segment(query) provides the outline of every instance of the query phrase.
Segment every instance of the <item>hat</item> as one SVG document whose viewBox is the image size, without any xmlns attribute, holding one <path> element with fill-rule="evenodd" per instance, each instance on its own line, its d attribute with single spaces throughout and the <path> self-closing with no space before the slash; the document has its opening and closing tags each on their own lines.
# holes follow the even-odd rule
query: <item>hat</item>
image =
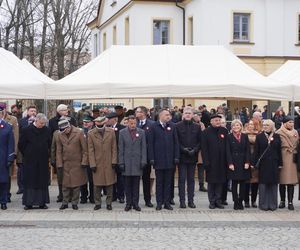
<svg viewBox="0 0 300 250">
<path fill-rule="evenodd" d="M 286 123 L 290 121 L 294 121 L 294 119 L 290 116 L 285 116 L 282 121 L 284 123 Z"/>
<path fill-rule="evenodd" d="M 113 108 L 116 110 L 121 109 L 123 109 L 123 106 L 119 105 L 117 105 Z"/>
<path fill-rule="evenodd" d="M 92 121 L 96 122 L 100 122 L 100 123 L 105 121 L 106 117 L 104 116 L 99 117 L 101 116 L 98 117 Z"/>
<path fill-rule="evenodd" d="M 66 119 L 62 119 L 64 120 L 60 120 L 58 123 L 59 130 L 64 130 L 69 127 L 70 127 L 70 124 L 68 120 Z"/>
<path fill-rule="evenodd" d="M 194 115 L 196 115 L 201 116 L 202 114 L 200 111 L 196 110 L 194 111 Z"/>
<path fill-rule="evenodd" d="M 93 118 L 91 115 L 87 115 L 83 117 L 83 122 L 90 122 L 94 120 L 94 116 Z"/>
<path fill-rule="evenodd" d="M 112 112 L 108 114 L 107 113 L 106 118 L 110 119 L 118 117 L 117 113 L 116 112 Z"/>
<path fill-rule="evenodd" d="M 129 121 L 131 119 L 135 119 L 137 118 L 133 115 L 130 115 L 127 117 Z"/>
<path fill-rule="evenodd" d="M 2 108 L 1 112 L 2 111 L 5 110 L 7 106 L 5 102 L 0 102 L 0 108 Z"/>
<path fill-rule="evenodd" d="M 67 110 L 68 108 L 68 106 L 64 104 L 61 104 L 57 106 L 57 112 L 59 112 L 63 110 Z"/>
<path fill-rule="evenodd" d="M 220 118 L 221 120 L 222 116 L 218 114 L 212 114 L 210 118 L 210 120 L 214 119 L 215 118 Z"/>
</svg>

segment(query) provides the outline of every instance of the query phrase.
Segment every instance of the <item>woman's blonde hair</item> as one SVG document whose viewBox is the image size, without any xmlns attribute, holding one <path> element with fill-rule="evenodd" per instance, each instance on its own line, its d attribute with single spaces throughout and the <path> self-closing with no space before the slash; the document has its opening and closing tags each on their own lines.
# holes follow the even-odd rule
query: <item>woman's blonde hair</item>
<svg viewBox="0 0 300 250">
<path fill-rule="evenodd" d="M 235 124 L 239 124 L 241 127 L 241 132 L 243 130 L 243 126 L 242 122 L 238 119 L 234 119 L 231 123 L 231 127 L 232 129 Z"/>
<path fill-rule="evenodd" d="M 270 119 L 265 119 L 267 120 L 263 120 L 263 125 L 265 125 L 265 124 L 270 126 L 271 127 L 271 131 L 274 132 L 275 132 L 276 128 L 275 130 L 275 123 Z"/>
</svg>

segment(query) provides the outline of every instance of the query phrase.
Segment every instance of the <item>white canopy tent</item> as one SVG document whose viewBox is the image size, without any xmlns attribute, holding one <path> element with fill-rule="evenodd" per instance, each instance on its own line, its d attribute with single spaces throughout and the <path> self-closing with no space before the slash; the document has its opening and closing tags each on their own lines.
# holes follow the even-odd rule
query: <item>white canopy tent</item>
<svg viewBox="0 0 300 250">
<path fill-rule="evenodd" d="M 266 78 L 251 68 L 223 46 L 197 46 L 163 45 L 161 46 L 114 46 L 104 52 L 82 68 L 53 84 L 47 84 L 47 99 L 85 99 L 108 98 L 143 98 L 166 97 L 180 98 L 189 97 L 216 98 L 238 98 L 272 100 L 289 100 L 292 96 L 292 86 Z"/>
<path fill-rule="evenodd" d="M 293 85 L 293 96 L 291 100 L 294 101 L 300 101 L 300 61 L 297 61 L 289 60 L 277 70 L 270 75 L 269 74 L 269 79 L 278 81 L 284 84 L 288 84 Z"/>
<path fill-rule="evenodd" d="M 24 63 L 12 53 L 0 47 L 0 99 L 45 99 L 45 84 L 50 81 L 43 80 L 39 77 L 32 73 Z"/>
</svg>

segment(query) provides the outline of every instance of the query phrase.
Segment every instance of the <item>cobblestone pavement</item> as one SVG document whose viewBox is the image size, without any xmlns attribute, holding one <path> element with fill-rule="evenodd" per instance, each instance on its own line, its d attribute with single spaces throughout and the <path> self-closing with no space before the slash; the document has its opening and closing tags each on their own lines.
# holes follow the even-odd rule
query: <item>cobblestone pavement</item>
<svg viewBox="0 0 300 250">
<path fill-rule="evenodd" d="M 153 209 L 144 207 L 142 195 L 140 200 L 142 212 L 131 211 L 126 213 L 123 209 L 125 204 L 113 203 L 113 212 L 102 209 L 94 212 L 92 204 L 79 205 L 79 211 L 69 210 L 59 211 L 59 205 L 55 201 L 57 186 L 50 186 L 51 203 L 48 210 L 38 210 L 24 211 L 21 205 L 21 196 L 14 195 L 16 187 L 14 183 L 12 202 L 8 206 L 8 210 L 0 212 L 0 249 L 251 249 L 300 249 L 300 202 L 295 200 L 295 211 L 290 212 L 286 209 L 269 212 L 260 211 L 256 209 L 247 209 L 243 211 L 234 211 L 231 204 L 223 210 L 208 210 L 207 193 L 196 192 L 195 202 L 197 209 L 178 209 L 178 198 L 173 211 L 162 210 L 158 212 Z M 231 203 L 231 196 L 229 192 L 227 200 Z M 297 191 L 294 197 L 298 197 Z"/>
</svg>

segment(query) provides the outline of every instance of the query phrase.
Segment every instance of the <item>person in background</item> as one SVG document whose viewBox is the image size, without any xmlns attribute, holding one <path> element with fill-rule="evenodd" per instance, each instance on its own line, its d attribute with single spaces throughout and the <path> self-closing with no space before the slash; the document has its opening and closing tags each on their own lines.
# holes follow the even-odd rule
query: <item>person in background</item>
<svg viewBox="0 0 300 250">
<path fill-rule="evenodd" d="M 7 207 L 9 188 L 9 181 L 10 177 L 9 173 L 9 169 L 13 162 L 15 158 L 15 150 L 13 128 L 11 125 L 4 120 L 5 111 L 4 107 L 0 105 L 0 199 L 1 209 L 6 211 Z"/>
<path fill-rule="evenodd" d="M 243 125 L 244 126 L 247 122 L 248 124 L 249 118 L 249 114 L 246 107 L 243 107 L 240 113 L 240 119 Z"/>
<path fill-rule="evenodd" d="M 45 115 L 41 113 L 36 115 L 35 120 L 32 124 L 22 130 L 20 136 L 19 145 L 19 149 L 22 154 L 23 158 L 24 184 L 23 200 L 24 210 L 32 209 L 34 205 L 37 206 L 41 209 L 46 209 L 48 208 L 46 204 L 50 202 L 48 186 L 49 186 L 50 175 L 48 167 L 49 155 L 51 144 L 51 138 L 49 129 L 46 127 L 47 119 Z"/>
<path fill-rule="evenodd" d="M 268 119 L 268 107 L 266 104 L 263 108 L 264 111 L 262 113 L 262 119 L 264 120 Z"/>
<path fill-rule="evenodd" d="M 182 115 L 178 108 L 178 106 L 174 106 L 174 108 L 172 112 L 171 111 L 172 119 L 171 121 L 174 123 L 180 122 L 182 119 Z"/>
<path fill-rule="evenodd" d="M 286 116 L 283 120 L 283 124 L 279 130 L 278 129 L 276 133 L 280 135 L 281 141 L 281 145 L 282 159 L 283 163 L 282 168 L 280 171 L 280 183 L 279 188 L 281 201 L 279 205 L 279 209 L 285 208 L 286 193 L 287 191 L 288 203 L 288 210 L 294 210 L 293 200 L 294 194 L 294 186 L 298 183 L 297 170 L 297 152 L 299 141 L 299 136 L 297 131 L 294 127 L 294 121 L 292 117 Z"/>
<path fill-rule="evenodd" d="M 126 204 L 125 211 L 128 211 L 132 208 L 137 211 L 141 211 L 141 208 L 139 206 L 139 192 L 140 178 L 143 174 L 143 170 L 147 164 L 147 155 L 146 136 L 144 130 L 136 127 L 136 116 L 128 116 L 128 128 L 121 130 L 119 136 L 119 158 L 119 166 L 122 171 L 125 178 Z"/>
<path fill-rule="evenodd" d="M 91 115 L 91 112 L 88 110 L 90 110 L 90 106 L 89 106 L 85 103 L 83 103 L 82 106 L 81 110 L 78 111 L 77 114 L 76 120 L 77 126 L 81 128 L 83 124 L 83 117 L 87 115 Z"/>
<path fill-rule="evenodd" d="M 201 113 L 202 114 L 201 121 L 205 126 L 207 128 L 210 124 L 210 114 L 207 110 L 206 104 L 205 106 L 203 103 L 203 105 L 199 107 L 199 110 Z"/>
<path fill-rule="evenodd" d="M 278 194 L 279 172 L 282 167 L 281 140 L 279 135 L 275 133 L 275 123 L 271 120 L 268 119 L 263 121 L 263 132 L 257 135 L 255 145 L 255 165 L 258 169 L 259 173 L 259 208 L 266 211 L 269 210 L 273 211 L 277 209 L 278 203 Z"/>
<path fill-rule="evenodd" d="M 11 107 L 11 114 L 15 117 L 16 117 L 18 121 L 21 119 L 22 119 L 22 105 L 18 104 L 13 104 Z"/>
<path fill-rule="evenodd" d="M 232 182 L 232 195 L 234 203 L 234 210 L 244 210 L 243 203 L 245 197 L 245 191 L 246 181 L 250 179 L 250 147 L 247 134 L 242 134 L 243 126 L 240 120 L 233 120 L 231 124 L 232 132 L 228 135 L 226 148 L 227 152 L 228 177 Z M 239 191 L 237 190 L 239 185 Z"/>
<path fill-rule="evenodd" d="M 186 208 L 185 198 L 186 188 L 187 184 L 188 202 L 188 207 L 192 208 L 196 208 L 194 203 L 195 173 L 195 169 L 198 159 L 198 154 L 200 150 L 201 144 L 201 137 L 202 131 L 198 124 L 193 122 L 194 111 L 191 107 L 187 106 L 183 112 L 182 121 L 176 124 L 176 128 L 180 150 L 180 161 L 178 169 L 179 169 L 179 177 L 178 181 L 180 204 L 180 208 Z"/>
<path fill-rule="evenodd" d="M 118 118 L 118 123 L 120 124 L 124 118 L 125 116 L 125 114 L 123 106 L 118 105 L 114 107 L 116 113 Z M 133 114 L 134 116 L 134 113 Z"/>
<path fill-rule="evenodd" d="M 276 111 L 272 119 L 275 124 L 275 128 L 276 130 L 280 128 L 282 124 L 282 122 L 285 116 L 286 116 L 282 106 L 280 106 Z"/>
</svg>

